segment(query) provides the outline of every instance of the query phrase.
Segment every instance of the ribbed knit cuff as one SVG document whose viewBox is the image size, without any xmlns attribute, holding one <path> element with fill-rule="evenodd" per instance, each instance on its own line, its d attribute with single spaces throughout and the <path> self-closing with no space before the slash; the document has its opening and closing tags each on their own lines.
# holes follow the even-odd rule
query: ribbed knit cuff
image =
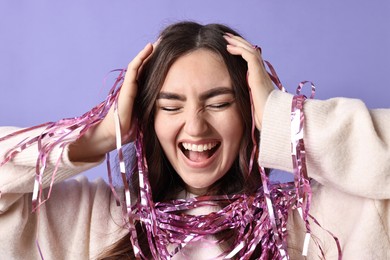
<svg viewBox="0 0 390 260">
<path fill-rule="evenodd" d="M 260 148 L 259 161 L 261 166 L 268 168 L 277 169 L 285 171 L 292 172 L 293 170 L 291 155 L 291 108 L 293 96 L 290 94 L 282 92 L 278 90 L 274 90 L 270 95 L 267 100 L 263 116 L 261 133 L 260 138 Z"/>
</svg>

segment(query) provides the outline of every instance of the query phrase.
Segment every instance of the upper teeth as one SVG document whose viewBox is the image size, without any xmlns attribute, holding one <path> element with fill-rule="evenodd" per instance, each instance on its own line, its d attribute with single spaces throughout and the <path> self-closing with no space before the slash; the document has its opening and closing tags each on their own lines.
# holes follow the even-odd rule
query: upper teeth
<svg viewBox="0 0 390 260">
<path fill-rule="evenodd" d="M 183 147 L 187 150 L 201 152 L 208 150 L 210 150 L 216 146 L 218 144 L 215 142 L 212 143 L 202 144 L 199 145 L 187 143 L 182 143 Z"/>
</svg>

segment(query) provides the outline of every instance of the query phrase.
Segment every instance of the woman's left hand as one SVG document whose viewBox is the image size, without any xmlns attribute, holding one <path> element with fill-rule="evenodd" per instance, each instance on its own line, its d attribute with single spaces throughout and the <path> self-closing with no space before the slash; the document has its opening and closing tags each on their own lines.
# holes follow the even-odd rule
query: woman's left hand
<svg viewBox="0 0 390 260">
<path fill-rule="evenodd" d="M 262 58 L 260 49 L 257 47 L 255 47 L 241 37 L 226 33 L 224 37 L 228 43 L 227 48 L 228 52 L 234 55 L 241 55 L 243 59 L 247 62 L 248 66 L 248 84 L 250 88 L 250 93 L 252 97 L 254 105 L 255 122 L 257 129 L 261 130 L 263 115 L 265 104 L 270 93 L 274 90 L 274 86 L 264 66 Z"/>
</svg>

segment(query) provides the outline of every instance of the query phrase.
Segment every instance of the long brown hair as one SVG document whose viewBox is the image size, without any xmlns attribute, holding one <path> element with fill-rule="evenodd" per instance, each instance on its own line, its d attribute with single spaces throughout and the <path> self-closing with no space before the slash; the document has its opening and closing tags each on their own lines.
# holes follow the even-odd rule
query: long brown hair
<svg viewBox="0 0 390 260">
<path fill-rule="evenodd" d="M 185 190 L 185 185 L 173 168 L 164 154 L 156 135 L 154 128 L 155 105 L 156 100 L 169 69 L 179 57 L 199 49 L 206 49 L 215 53 L 222 58 L 228 70 L 235 94 L 236 102 L 242 118 L 244 133 L 240 145 L 240 149 L 236 159 L 228 172 L 209 189 L 208 194 L 252 193 L 261 186 L 257 166 L 250 173 L 248 167 L 253 144 L 251 138 L 251 132 L 252 122 L 249 92 L 246 79 L 247 69 L 247 62 L 240 56 L 234 56 L 227 52 L 226 47 L 227 43 L 223 36 L 226 32 L 236 35 L 240 34 L 226 26 L 219 24 L 211 24 L 203 25 L 193 22 L 179 22 L 164 29 L 160 35 L 160 41 L 149 60 L 145 63 L 138 79 L 139 88 L 135 106 L 135 110 L 140 128 L 144 134 L 144 149 L 149 169 L 151 187 L 154 201 L 164 201 L 176 198 L 179 192 Z M 101 259 L 131 259 L 132 249 L 127 235 L 107 251 Z M 133 174 L 132 186 L 135 190 L 138 182 L 137 174 Z M 147 251 L 147 242 L 144 241 L 145 250 Z M 259 134 L 256 129 L 255 135 L 257 139 Z"/>
</svg>

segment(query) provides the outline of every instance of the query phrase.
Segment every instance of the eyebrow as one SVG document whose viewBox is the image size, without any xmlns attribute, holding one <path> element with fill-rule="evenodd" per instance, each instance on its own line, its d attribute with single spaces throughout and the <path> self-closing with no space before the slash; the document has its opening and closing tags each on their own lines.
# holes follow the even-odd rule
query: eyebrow
<svg viewBox="0 0 390 260">
<path fill-rule="evenodd" d="M 157 97 L 157 99 L 164 99 L 175 100 L 184 101 L 186 100 L 185 96 L 180 95 L 175 93 L 167 92 L 160 92 Z"/>
<path fill-rule="evenodd" d="M 234 95 L 234 93 L 233 89 L 226 87 L 218 87 L 211 89 L 205 92 L 200 95 L 200 100 L 203 101 L 207 100 L 208 99 L 216 96 L 229 94 Z"/>
<path fill-rule="evenodd" d="M 234 95 L 234 91 L 230 88 L 226 87 L 218 87 L 211 89 L 201 94 L 199 100 L 204 101 L 208 99 L 216 96 L 229 94 Z M 157 97 L 157 99 L 164 99 L 173 100 L 186 101 L 186 97 L 185 96 L 170 92 L 160 92 Z"/>
</svg>

